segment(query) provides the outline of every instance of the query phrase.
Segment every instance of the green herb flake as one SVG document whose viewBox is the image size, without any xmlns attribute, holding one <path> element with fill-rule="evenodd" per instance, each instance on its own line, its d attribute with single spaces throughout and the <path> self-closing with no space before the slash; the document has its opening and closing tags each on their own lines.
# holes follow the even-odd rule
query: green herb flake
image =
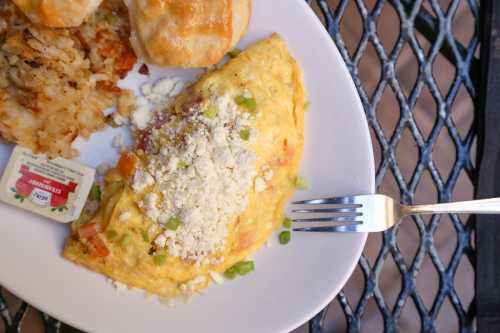
<svg viewBox="0 0 500 333">
<path fill-rule="evenodd" d="M 156 266 L 163 266 L 166 262 L 167 258 L 166 255 L 155 255 L 153 258 L 154 262 Z"/>
<path fill-rule="evenodd" d="M 297 176 L 295 180 L 295 187 L 300 190 L 304 190 L 308 189 L 309 185 L 309 184 L 308 180 L 304 177 L 300 176 Z"/>
<path fill-rule="evenodd" d="M 166 226 L 166 228 L 173 231 L 177 230 L 177 229 L 182 222 L 178 217 L 173 217 L 169 219 L 165 226 Z"/>
<path fill-rule="evenodd" d="M 218 113 L 218 108 L 212 104 L 211 104 L 204 110 L 203 115 L 207 118 L 212 119 L 216 117 Z"/>
<path fill-rule="evenodd" d="M 248 141 L 250 138 L 250 130 L 248 129 L 244 129 L 239 132 L 239 134 L 240 138 L 245 141 Z"/>
<path fill-rule="evenodd" d="M 248 98 L 242 95 L 239 95 L 235 97 L 235 102 L 236 104 L 245 108 L 250 112 L 252 112 L 252 113 L 256 111 L 257 105 L 255 99 L 251 98 Z"/>
<path fill-rule="evenodd" d="M 235 48 L 234 49 L 228 52 L 228 54 L 231 58 L 235 58 L 236 57 L 240 54 L 241 54 L 242 51 L 240 49 L 236 48 Z"/>
<path fill-rule="evenodd" d="M 180 170 L 186 170 L 189 166 L 186 162 L 182 161 L 178 163 L 177 168 Z"/>
<path fill-rule="evenodd" d="M 132 239 L 132 235 L 128 233 L 125 233 L 121 238 L 120 243 L 124 246 L 128 245 Z"/>
<path fill-rule="evenodd" d="M 149 241 L 150 241 L 148 232 L 144 229 L 141 229 L 140 232 L 142 237 L 144 241 L 144 242 L 149 243 Z"/>
<path fill-rule="evenodd" d="M 238 272 L 235 266 L 229 268 L 224 272 L 224 276 L 228 279 L 231 280 L 235 279 L 238 273 Z"/>
<path fill-rule="evenodd" d="M 99 185 L 97 184 L 93 184 L 93 186 L 92 186 L 88 197 L 89 197 L 90 200 L 95 201 L 100 200 L 101 194 L 101 190 Z"/>
<path fill-rule="evenodd" d="M 241 275 L 245 275 L 254 270 L 255 266 L 254 262 L 252 261 L 242 261 L 233 266 L 234 267 L 235 267 L 238 274 Z"/>
<path fill-rule="evenodd" d="M 310 102 L 312 101 L 306 101 L 304 104 L 304 111 L 308 111 L 310 108 L 312 103 Z"/>
<path fill-rule="evenodd" d="M 117 231 L 116 231 L 112 229 L 106 231 L 106 238 L 107 236 L 108 240 L 113 241 L 117 239 L 118 239 L 118 235 Z"/>
<path fill-rule="evenodd" d="M 284 228 L 289 229 L 290 229 L 292 225 L 292 221 L 289 217 L 285 217 L 283 220 L 282 225 Z"/>
<path fill-rule="evenodd" d="M 291 232 L 289 231 L 282 231 L 279 235 L 279 242 L 280 244 L 285 245 L 289 243 L 291 239 Z"/>
</svg>

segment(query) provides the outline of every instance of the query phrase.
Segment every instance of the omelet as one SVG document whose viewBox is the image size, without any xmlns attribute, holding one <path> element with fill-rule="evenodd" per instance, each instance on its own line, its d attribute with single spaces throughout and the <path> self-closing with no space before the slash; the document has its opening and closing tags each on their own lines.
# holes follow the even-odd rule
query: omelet
<svg viewBox="0 0 500 333">
<path fill-rule="evenodd" d="M 254 268 L 253 263 L 245 260 L 264 244 L 273 231 L 281 226 L 284 218 L 284 206 L 294 191 L 304 143 L 304 89 L 300 67 L 288 51 L 285 41 L 277 33 L 253 45 L 220 68 L 206 74 L 196 83 L 188 87 L 153 117 L 148 128 L 136 132 L 136 144 L 134 149 L 123 153 L 116 167 L 107 173 L 98 211 L 73 223 L 72 233 L 67 239 L 63 254 L 65 258 L 134 288 L 140 288 L 167 299 L 189 296 L 226 276 L 232 278 L 236 265 L 246 273 Z"/>
</svg>

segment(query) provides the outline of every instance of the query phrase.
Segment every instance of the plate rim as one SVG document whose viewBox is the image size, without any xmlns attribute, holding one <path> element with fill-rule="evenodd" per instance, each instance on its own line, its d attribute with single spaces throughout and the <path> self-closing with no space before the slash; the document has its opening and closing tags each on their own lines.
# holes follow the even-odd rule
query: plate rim
<svg viewBox="0 0 500 333">
<path fill-rule="evenodd" d="M 342 60 L 343 75 L 346 77 L 345 81 L 347 82 L 355 98 L 354 98 L 358 111 L 362 113 L 364 131 L 366 135 L 366 143 L 370 157 L 369 171 L 370 175 L 369 194 L 374 194 L 376 189 L 375 178 L 375 166 L 373 146 L 367 117 L 356 86 L 344 60 L 337 46 L 334 42 L 332 37 L 327 30 L 311 7 L 305 1 L 295 0 L 296 3 L 304 8 L 304 12 L 312 18 L 320 28 L 322 38 L 327 40 L 325 44 L 329 44 L 331 52 L 336 53 L 336 57 Z M 315 308 L 309 311 L 309 315 L 301 320 L 296 320 L 294 325 L 292 325 L 284 331 L 290 332 L 299 327 L 310 320 L 322 310 L 331 303 L 348 281 L 357 265 L 362 254 L 369 233 L 363 233 L 363 238 L 356 250 L 356 256 L 357 260 L 352 262 L 349 270 L 347 270 L 341 283 L 340 280 L 327 298 Z"/>
</svg>

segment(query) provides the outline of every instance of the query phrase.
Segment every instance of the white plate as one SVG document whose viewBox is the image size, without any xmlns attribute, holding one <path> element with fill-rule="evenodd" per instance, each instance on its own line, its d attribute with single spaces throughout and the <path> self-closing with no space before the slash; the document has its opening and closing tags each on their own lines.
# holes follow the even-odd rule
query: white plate
<svg viewBox="0 0 500 333">
<path fill-rule="evenodd" d="M 159 330 L 177 332 L 288 332 L 309 319 L 327 304 L 342 287 L 355 267 L 366 239 L 366 234 L 327 234 L 295 233 L 289 246 L 280 246 L 273 237 L 274 246 L 260 250 L 255 256 L 256 269 L 253 273 L 222 285 L 210 287 L 203 295 L 195 297 L 190 304 L 169 308 L 161 304 L 154 297 L 146 298 L 141 294 L 127 291 L 119 293 L 100 275 L 93 273 L 64 260 L 60 255 L 68 227 L 1 204 L 0 214 L 0 283 L 17 295 L 36 307 L 65 322 L 90 332 L 146 332 Z M 244 47 L 277 31 L 286 39 L 292 52 L 303 68 L 308 94 L 313 106 L 306 115 L 306 145 L 301 174 L 305 175 L 310 182 L 310 190 L 297 193 L 296 198 L 304 198 L 374 192 L 374 164 L 368 127 L 357 93 L 340 55 L 318 19 L 303 0 L 254 0 L 254 11 L 249 31 L 240 46 Z M 120 130 L 111 129 L 93 136 L 91 142 L 79 142 L 82 154 L 81 161 L 95 166 L 107 158 L 112 159 L 111 138 Z M 136 86 L 145 77 L 132 73 L 123 86 Z M 0 149 L 0 166 L 3 166 L 9 155 L 10 148 L 3 145 Z M 191 77 L 195 71 L 162 70 Z"/>
</svg>

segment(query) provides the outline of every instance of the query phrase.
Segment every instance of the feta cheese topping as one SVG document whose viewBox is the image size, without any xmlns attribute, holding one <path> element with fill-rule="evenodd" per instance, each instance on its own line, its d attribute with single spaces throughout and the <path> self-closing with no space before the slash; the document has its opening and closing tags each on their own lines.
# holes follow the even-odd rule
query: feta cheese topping
<svg viewBox="0 0 500 333">
<path fill-rule="evenodd" d="M 144 196 L 139 205 L 149 219 L 168 228 L 169 221 L 176 218 L 181 221 L 179 226 L 161 233 L 154 241 L 155 247 L 166 248 L 170 255 L 201 264 L 210 263 L 208 259 L 224 249 L 227 232 L 227 225 L 247 207 L 248 193 L 254 186 L 257 191 L 264 191 L 266 187 L 265 181 L 260 177 L 254 180 L 257 174 L 256 165 L 257 156 L 248 147 L 258 134 L 256 129 L 250 128 L 252 115 L 234 102 L 235 95 L 225 94 L 203 99 L 198 103 L 193 103 L 183 115 L 171 114 L 168 122 L 152 132 L 152 139 L 159 148 L 157 155 L 149 155 L 145 166 L 137 170 L 133 178 L 133 190 L 138 193 L 142 193 L 146 187 L 153 185 L 153 190 Z M 143 87 L 143 92 L 166 91 L 170 92 L 178 86 L 160 80 L 153 87 Z M 244 130 L 250 133 L 250 138 L 244 138 L 239 134 Z M 267 180 L 269 173 L 263 175 Z"/>
</svg>

